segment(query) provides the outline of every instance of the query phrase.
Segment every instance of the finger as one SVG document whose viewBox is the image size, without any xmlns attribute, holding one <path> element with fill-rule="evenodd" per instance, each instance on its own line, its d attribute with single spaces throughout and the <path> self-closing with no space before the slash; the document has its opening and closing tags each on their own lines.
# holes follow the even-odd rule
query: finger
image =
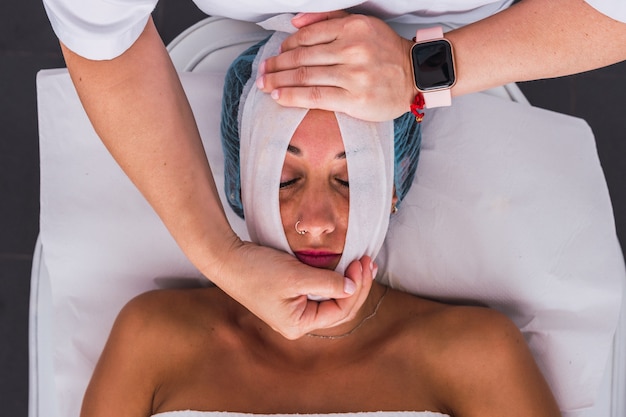
<svg viewBox="0 0 626 417">
<path fill-rule="evenodd" d="M 345 95 L 346 93 L 344 89 L 337 87 L 323 87 L 314 86 L 310 87 L 290 87 L 273 90 L 271 93 L 272 98 L 279 104 L 286 107 L 295 107 L 313 109 L 321 109 L 329 111 L 338 111 L 343 108 L 345 113 L 350 113 L 343 105 L 347 103 Z"/>
<path fill-rule="evenodd" d="M 350 56 L 342 50 L 341 45 L 336 44 L 320 44 L 312 46 L 300 47 L 287 51 L 285 51 L 278 55 L 267 58 L 262 64 L 262 74 L 269 74 L 287 70 L 293 70 L 301 67 L 330 66 L 337 65 L 345 62 Z"/>
<path fill-rule="evenodd" d="M 303 295 L 291 297 L 287 307 L 292 313 L 293 325 L 274 329 L 279 332 L 285 337 L 293 340 L 313 331 L 336 326 L 354 318 L 368 296 L 372 286 L 374 271 L 377 267 L 368 256 L 358 261 L 353 261 L 345 271 L 354 286 L 354 294 L 344 298 L 336 298 L 321 302 L 309 300 Z M 307 285 L 299 287 L 298 291 L 303 292 Z"/>
<path fill-rule="evenodd" d="M 366 255 L 360 258 L 358 262 L 360 262 L 363 270 L 363 278 L 366 280 L 371 280 L 375 279 L 378 267 L 372 258 Z"/>
<path fill-rule="evenodd" d="M 357 291 L 358 287 L 357 283 L 350 277 L 343 276 L 333 271 L 324 270 L 307 266 L 302 267 L 306 269 L 292 288 L 293 294 L 290 296 L 295 298 L 300 296 L 309 294 L 328 299 L 340 299 L 349 297 Z"/>
<path fill-rule="evenodd" d="M 357 82 L 363 82 L 358 79 L 358 73 L 353 80 L 346 76 L 346 72 L 338 65 L 332 66 L 310 66 L 283 70 L 279 72 L 263 75 L 256 80 L 256 87 L 265 92 L 270 92 L 279 88 L 290 87 L 313 86 L 322 86 L 343 87 L 347 85 L 353 85 Z"/>
<path fill-rule="evenodd" d="M 310 109 L 319 109 L 329 111 L 338 111 L 346 114 L 352 117 L 371 122 L 381 122 L 391 120 L 405 113 L 408 106 L 394 105 L 391 103 L 381 111 L 381 107 L 372 105 L 374 98 L 364 93 L 360 96 L 354 96 L 346 88 L 331 86 L 306 86 L 302 87 L 288 87 L 278 88 L 271 91 L 271 97 L 279 104 L 286 107 L 294 107 Z"/>
<path fill-rule="evenodd" d="M 331 11 L 333 12 L 309 13 L 301 13 L 295 16 L 292 20 L 292 24 L 297 28 L 301 28 L 321 21 L 344 17 L 348 15 L 348 13 L 343 11 Z"/>
<path fill-rule="evenodd" d="M 351 296 L 346 298 L 329 300 L 318 303 L 316 306 L 314 302 L 308 302 L 302 318 L 302 325 L 308 332 L 325 328 L 336 326 L 354 318 L 364 303 L 368 296 L 372 285 L 371 271 L 369 257 L 365 262 L 355 261 L 346 269 L 346 273 L 354 282 L 356 286 L 355 293 Z"/>
<path fill-rule="evenodd" d="M 359 310 L 363 305 L 368 296 L 372 286 L 372 280 L 373 264 L 370 257 L 365 256 L 358 261 L 353 261 L 346 270 L 346 276 L 359 283 L 353 296 L 345 299 L 336 300 L 337 306 L 346 313 L 346 318 L 342 322 L 354 318 Z"/>
<path fill-rule="evenodd" d="M 280 105 L 311 108 L 323 108 L 327 110 L 334 110 L 337 106 L 336 100 L 344 101 L 350 90 L 359 90 L 364 97 L 365 95 L 360 86 L 365 85 L 366 77 L 361 77 L 356 72 L 351 79 L 341 65 L 319 67 L 315 66 L 284 70 L 277 73 L 265 74 L 256 80 L 256 87 L 267 93 L 273 93 L 272 97 L 277 100 Z"/>
<path fill-rule="evenodd" d="M 283 325 L 277 326 L 270 324 L 274 330 L 280 333 L 285 337 L 292 340 L 299 338 L 312 331 L 318 329 L 332 327 L 341 323 L 346 320 L 351 311 L 338 304 L 338 300 L 342 297 L 352 298 L 351 292 L 359 290 L 355 282 L 347 278 L 343 277 L 344 282 L 350 282 L 336 293 L 337 297 L 333 298 L 327 296 L 329 300 L 321 302 L 307 299 L 307 295 L 297 295 L 285 300 L 284 308 L 291 312 L 288 326 Z M 326 292 L 319 286 L 313 286 L 308 288 L 318 288 L 316 289 L 305 290 L 306 286 L 301 286 L 298 292 L 305 292 L 310 291 L 320 294 Z M 325 293 L 328 294 L 334 293 L 332 290 Z"/>
<path fill-rule="evenodd" d="M 364 102 L 351 96 L 346 90 L 338 87 L 314 87 L 292 87 L 276 89 L 271 92 L 271 96 L 279 104 L 286 107 L 295 107 L 311 109 L 320 109 L 328 111 L 339 111 L 352 117 L 367 121 L 376 122 L 380 122 L 389 120 L 403 114 L 403 110 L 398 111 L 397 109 L 389 107 L 385 113 L 378 110 L 380 109 L 363 104 Z"/>
<path fill-rule="evenodd" d="M 305 46 L 310 46 L 329 43 L 337 39 L 342 34 L 343 28 L 343 18 L 335 18 L 328 20 L 322 20 L 308 26 L 304 26 L 296 32 L 285 39 L 281 45 L 281 51 L 283 52 Z"/>
</svg>

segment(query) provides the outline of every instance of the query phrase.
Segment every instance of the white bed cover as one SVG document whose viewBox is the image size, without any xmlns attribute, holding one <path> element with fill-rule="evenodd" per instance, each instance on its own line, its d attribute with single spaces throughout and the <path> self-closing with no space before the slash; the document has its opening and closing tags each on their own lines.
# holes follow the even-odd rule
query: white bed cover
<svg viewBox="0 0 626 417">
<path fill-rule="evenodd" d="M 127 299 L 140 292 L 159 286 L 189 284 L 196 285 L 204 281 L 200 274 L 190 265 L 142 198 L 132 187 L 110 158 L 100 143 L 92 142 L 81 150 L 81 140 L 92 141 L 94 137 L 81 137 L 67 140 L 58 136 L 75 131 L 78 123 L 82 136 L 89 127 L 64 69 L 43 71 L 38 78 L 40 128 L 52 128 L 58 137 L 50 136 L 50 130 L 41 132 L 42 188 L 42 226 L 33 264 L 31 296 L 30 335 L 30 384 L 29 417 L 55 417 L 76 415 L 89 370 L 100 352 L 92 346 L 102 345 L 114 314 Z M 225 66 L 241 49 L 263 36 L 255 25 L 221 19 L 209 19 L 189 29 L 170 45 L 170 53 L 181 71 L 222 74 Z M 583 132 L 584 151 L 556 147 L 541 151 L 555 154 L 564 151 L 575 154 L 561 159 L 580 164 L 592 178 L 594 201 L 588 208 L 591 213 L 598 214 L 597 228 L 601 231 L 591 236 L 602 244 L 602 257 L 593 257 L 588 261 L 602 267 L 597 271 L 611 288 L 623 293 L 624 269 L 620 249 L 615 236 L 608 194 L 593 145 L 589 143 L 589 132 Z M 616 337 L 599 337 L 598 342 L 606 346 L 599 358 L 589 358 L 591 374 L 602 368 L 597 362 L 609 361 L 601 381 L 600 393 L 593 408 L 565 410 L 566 417 L 623 417 L 626 413 L 626 323 L 623 312 Z M 74 352 L 64 352 L 66 346 L 58 339 L 73 333 L 75 324 L 66 312 L 82 308 L 88 310 L 90 300 L 81 299 L 82 290 L 98 293 L 110 307 L 104 318 L 102 311 L 84 312 L 83 321 L 101 324 L 69 343 Z M 120 216 L 129 216 L 144 235 L 141 241 L 159 241 L 158 252 L 137 256 L 133 231 L 120 239 L 119 229 L 108 234 L 93 224 L 96 217 L 104 224 Z M 461 99 L 456 109 L 478 105 L 493 106 L 494 95 L 528 105 L 515 85 Z M 205 110 L 202 95 L 197 89 L 205 75 L 180 73 L 183 83 L 187 88 L 197 119 Z M 539 123 L 556 124 L 561 128 L 578 120 L 545 112 L 532 113 Z M 122 199 L 107 207 L 107 191 L 112 186 L 122 189 Z M 613 299 L 607 318 L 607 329 L 614 329 L 618 304 Z M 428 165 L 429 154 L 436 155 L 436 147 L 429 149 L 427 137 L 419 170 Z M 104 265 L 112 266 L 108 276 L 95 279 L 94 269 Z M 63 281 L 68 273 L 76 277 L 70 287 L 59 286 L 57 281 Z M 106 287 L 123 287 L 124 296 L 107 294 Z M 234 227 L 241 236 L 246 237 L 245 228 L 231 215 Z M 68 165 L 78 169 L 69 183 L 65 183 Z M 400 263 L 388 250 L 384 263 Z M 221 168 L 219 157 L 211 161 L 214 172 Z M 111 175 L 90 171 L 95 167 L 113 171 Z M 92 216 L 74 216 L 82 210 L 93 211 Z M 119 246 L 118 250 L 93 251 L 99 247 L 110 249 L 110 245 Z M 57 371 L 69 367 L 77 367 L 77 373 Z M 201 131 L 205 138 L 207 126 L 199 118 Z M 130 263 L 137 265 L 135 273 L 124 269 Z M 126 251 L 129 257 L 120 262 L 119 255 Z M 472 125 L 469 120 L 461 121 L 462 126 Z M 594 387 L 590 387 L 591 398 L 595 397 Z M 506 311 L 506 299 L 500 307 Z M 55 233 L 69 228 L 69 233 Z M 393 282 L 392 273 L 385 277 Z M 79 148 L 66 148 L 73 143 Z M 110 280 L 103 287 L 102 279 Z M 409 290 L 420 291 L 406 284 Z M 116 271 L 120 272 L 119 276 L 110 275 Z"/>
</svg>

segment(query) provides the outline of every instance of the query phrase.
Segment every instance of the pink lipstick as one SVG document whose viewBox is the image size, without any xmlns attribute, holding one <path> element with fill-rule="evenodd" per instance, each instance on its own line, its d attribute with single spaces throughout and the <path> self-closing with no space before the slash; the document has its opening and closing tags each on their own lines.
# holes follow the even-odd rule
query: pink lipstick
<svg viewBox="0 0 626 417">
<path fill-rule="evenodd" d="M 318 251 L 310 250 L 308 251 L 301 251 L 295 252 L 296 257 L 302 262 L 308 265 L 319 268 L 332 269 L 338 264 L 341 254 L 338 254 L 326 251 Z"/>
</svg>

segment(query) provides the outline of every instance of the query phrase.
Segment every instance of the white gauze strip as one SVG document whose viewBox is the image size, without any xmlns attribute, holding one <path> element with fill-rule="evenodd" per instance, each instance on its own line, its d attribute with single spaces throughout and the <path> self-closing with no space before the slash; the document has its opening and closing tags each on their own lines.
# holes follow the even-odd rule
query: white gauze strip
<svg viewBox="0 0 626 417">
<path fill-rule="evenodd" d="M 252 241 L 293 254 L 287 242 L 280 215 L 279 198 L 280 177 L 288 145 L 296 129 L 307 113 L 308 109 L 288 108 L 279 105 L 269 96 L 255 87 L 258 64 L 269 57 L 277 54 L 281 43 L 289 34 L 285 32 L 276 32 L 260 51 L 253 64 L 251 77 L 244 89 L 239 111 L 241 180 L 241 188 L 246 224 Z M 383 242 L 388 227 L 393 191 L 393 169 L 394 165 L 393 122 L 373 123 L 358 120 L 341 113 L 335 113 L 345 148 L 350 186 L 350 199 L 349 220 L 344 251 L 336 271 L 343 274 L 349 263 L 365 255 L 375 257 Z M 282 15 L 264 22 L 266 30 L 285 30 L 285 21 L 289 24 L 291 32 L 296 31 L 288 22 L 291 16 Z"/>
</svg>

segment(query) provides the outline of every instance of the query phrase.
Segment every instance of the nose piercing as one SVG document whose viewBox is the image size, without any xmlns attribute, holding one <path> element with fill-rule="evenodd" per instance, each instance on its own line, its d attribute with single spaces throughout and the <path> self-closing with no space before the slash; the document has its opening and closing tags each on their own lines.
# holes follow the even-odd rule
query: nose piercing
<svg viewBox="0 0 626 417">
<path fill-rule="evenodd" d="M 308 232 L 305 230 L 300 230 L 298 227 L 300 220 L 298 220 L 295 224 L 295 230 L 299 235 L 303 235 Z"/>
</svg>

